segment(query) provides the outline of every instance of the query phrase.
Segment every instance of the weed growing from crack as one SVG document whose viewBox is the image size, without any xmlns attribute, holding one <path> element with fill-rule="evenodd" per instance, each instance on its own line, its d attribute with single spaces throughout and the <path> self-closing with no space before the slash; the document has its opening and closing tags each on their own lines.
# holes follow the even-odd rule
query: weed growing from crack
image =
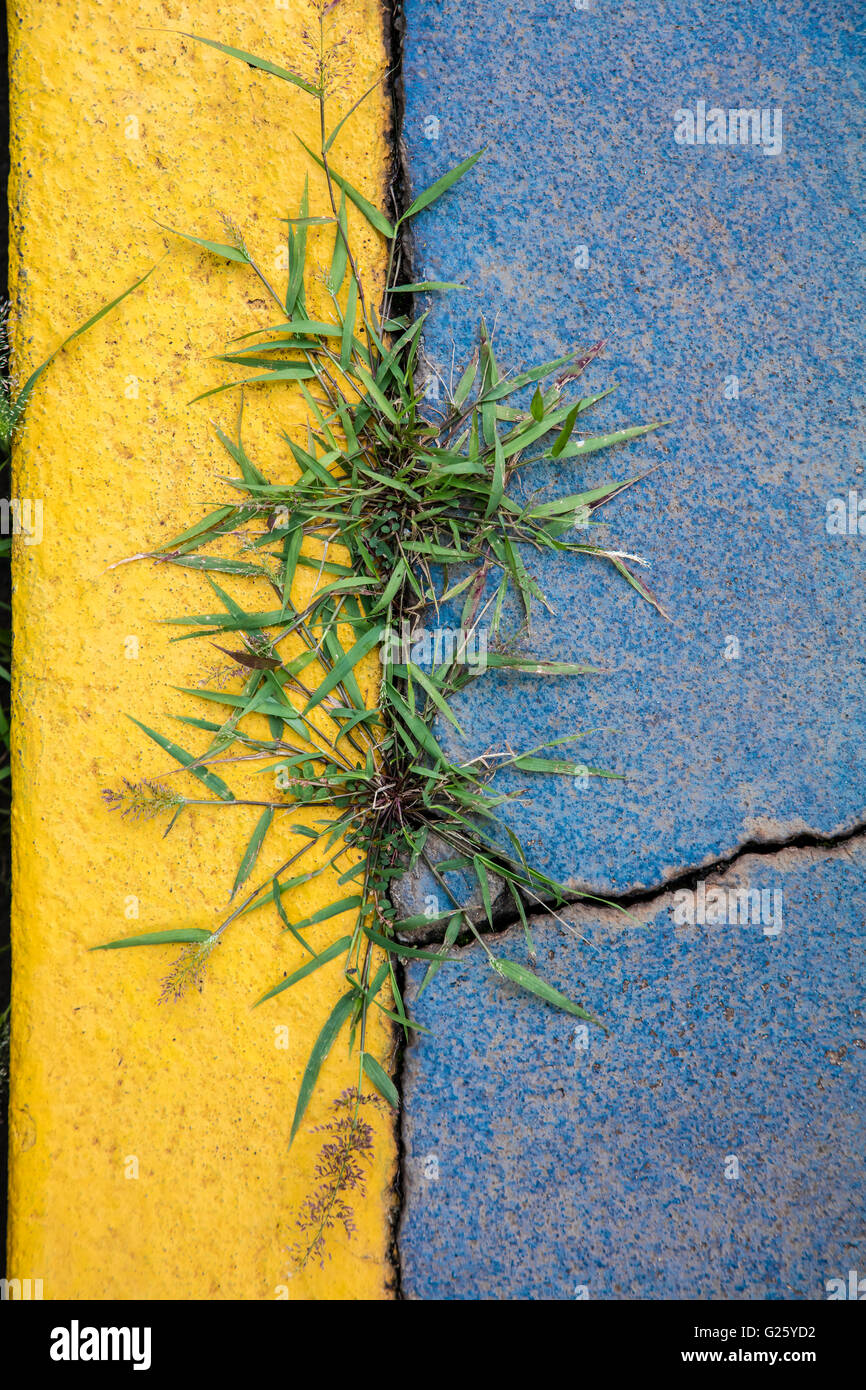
<svg viewBox="0 0 866 1390">
<path fill-rule="evenodd" d="M 175 820 L 188 805 L 227 809 L 253 805 L 260 811 L 231 890 L 241 901 L 213 932 L 181 928 L 108 942 L 100 950 L 163 941 L 187 946 L 164 984 L 164 999 L 200 985 L 206 962 L 232 923 L 269 904 L 305 954 L 304 963 L 260 996 L 262 1005 L 339 957 L 345 988 L 315 1041 L 299 1088 L 289 1140 L 295 1139 L 328 1052 L 344 1028 L 357 1055 L 357 1083 L 339 1098 L 299 1222 L 305 1241 L 298 1259 L 321 1258 L 327 1233 L 335 1224 L 352 1234 L 349 1192 L 361 1192 L 373 1134 L 361 1116 L 371 1086 L 395 1108 L 400 1099 L 386 1068 L 367 1046 L 373 1009 L 408 1033 L 415 1026 L 406 1013 L 395 966 L 400 957 L 428 961 L 427 984 L 463 930 L 475 938 L 495 973 L 547 1003 L 594 1023 L 592 1015 L 527 967 L 497 956 L 474 919 L 449 890 L 447 871 L 466 868 L 476 875 L 488 925 L 493 926 L 491 883 L 498 876 L 522 920 L 533 952 L 526 907 L 562 905 L 566 889 L 530 865 L 521 843 L 499 813 L 512 796 L 496 789 L 496 773 L 506 767 L 534 774 L 614 774 L 576 764 L 565 748 L 581 734 L 522 751 L 495 749 L 461 763 L 446 755 L 435 729 L 439 719 L 460 730 L 453 699 L 487 669 L 554 677 L 590 674 L 585 664 L 535 660 L 501 632 L 505 599 L 511 591 L 522 605 L 524 633 L 544 595 L 526 563 L 529 554 L 571 553 L 608 563 L 647 601 L 656 603 L 633 567 L 639 558 L 592 543 L 586 532 L 595 511 L 638 479 L 633 476 L 552 500 L 521 499 L 515 482 L 529 464 L 583 457 L 647 435 L 660 421 L 596 434 L 583 431 L 583 415 L 608 392 L 576 396 L 571 389 L 603 347 L 597 343 L 511 376 L 502 373 L 486 326 L 443 411 L 433 413 L 424 395 L 419 354 L 426 313 L 413 320 L 399 310 L 406 296 L 449 289 L 438 282 L 401 283 L 402 231 L 473 168 L 480 151 L 441 177 L 392 221 L 330 165 L 333 141 L 351 112 L 330 128 L 328 103 L 335 67 L 327 61 L 326 18 L 335 5 L 322 2 L 310 79 L 207 38 L 200 41 L 300 88 L 319 104 L 319 152 L 303 146 L 324 180 L 325 214 L 311 215 L 308 179 L 297 215 L 288 221 L 288 284 L 275 290 L 233 221 L 225 220 L 229 243 L 180 236 L 256 275 L 275 305 L 276 323 L 235 342 L 220 360 L 252 373 L 244 381 L 288 385 L 306 402 L 307 438 L 283 437 L 299 474 L 294 484 L 273 483 L 247 455 L 240 411 L 235 436 L 216 431 L 234 467 L 235 501 L 227 501 L 159 549 L 152 558 L 202 572 L 217 603 L 214 610 L 170 619 L 183 636 L 211 641 L 244 673 L 242 691 L 196 687 L 185 692 L 225 711 L 218 720 L 187 720 L 209 734 L 206 748 L 195 755 L 144 723 L 140 729 L 208 789 L 208 799 L 170 798 L 162 808 L 163 783 L 127 784 L 106 799 L 133 815 L 166 808 Z M 451 904 L 440 914 L 442 948 L 423 951 L 399 939 L 428 918 L 400 918 L 389 897 L 391 882 L 422 859 Z M 460 599 L 462 642 L 429 670 L 392 646 L 389 635 Z M 377 312 L 368 303 L 346 227 L 350 200 L 389 246 L 387 285 Z M 312 234 L 333 236 L 327 283 L 332 315 L 313 319 L 307 309 L 307 250 Z M 221 773 L 235 759 L 277 774 L 277 798 L 238 800 Z M 290 914 L 293 890 L 335 870 L 344 893 L 306 919 Z M 247 888 L 274 824 L 300 840 L 274 873 Z M 383 662 L 375 701 L 364 699 L 356 668 L 378 648 Z M 484 621 L 492 638 L 483 670 L 468 660 L 467 643 Z M 340 919 L 350 926 L 316 949 L 305 935 Z M 431 833 L 447 843 L 451 858 L 437 865 L 424 852 Z M 295 580 L 304 569 L 316 575 L 312 596 L 297 602 Z M 283 819 L 301 806 L 308 810 L 304 826 Z M 234 378 L 197 399 L 242 386 Z M 231 576 L 231 594 L 214 576 Z"/>
</svg>

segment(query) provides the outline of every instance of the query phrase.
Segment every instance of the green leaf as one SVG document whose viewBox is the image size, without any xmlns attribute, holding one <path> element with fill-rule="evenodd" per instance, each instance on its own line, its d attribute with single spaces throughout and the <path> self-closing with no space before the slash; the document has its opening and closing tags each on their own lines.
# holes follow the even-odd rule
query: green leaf
<svg viewBox="0 0 866 1390">
<path fill-rule="evenodd" d="M 15 399 L 13 409 L 16 420 L 20 417 L 32 391 L 42 374 L 62 350 L 87 331 L 150 277 L 156 267 L 152 267 L 144 275 L 69 334 L 61 343 L 32 373 Z"/>
<path fill-rule="evenodd" d="M 551 449 L 551 457 L 556 458 L 560 456 L 568 441 L 574 428 L 582 404 L 578 402 L 568 414 L 562 428 Z"/>
<path fill-rule="evenodd" d="M 315 913 L 295 925 L 298 929 L 318 924 L 343 912 L 362 905 L 362 899 L 357 895 L 352 895 L 330 904 L 320 909 Z"/>
<path fill-rule="evenodd" d="M 201 393 L 191 400 L 189 404 L 193 404 L 226 391 L 262 382 L 299 381 L 312 379 L 317 375 L 314 369 L 302 363 L 285 365 L 265 373 L 225 383 Z"/>
<path fill-rule="evenodd" d="M 328 287 L 332 295 L 336 296 L 342 286 L 347 264 L 347 235 L 346 195 L 344 189 L 341 193 L 341 200 L 337 226 L 335 230 L 335 240 L 328 280 Z"/>
<path fill-rule="evenodd" d="M 570 458 L 587 455 L 593 452 L 641 437 L 671 422 L 665 421 L 659 421 L 643 426 L 632 427 L 600 435 L 592 436 L 576 442 L 567 444 L 560 452 L 560 457 Z"/>
<path fill-rule="evenodd" d="M 507 764 L 523 771 L 569 775 L 573 776 L 585 771 L 589 775 L 592 770 L 588 768 L 583 764 L 576 764 L 571 761 L 562 759 L 549 759 L 520 754 Z M 610 773 L 605 775 L 619 778 L 622 776 Z"/>
<path fill-rule="evenodd" d="M 231 894 L 230 899 L 234 897 L 239 887 L 245 882 L 256 862 L 263 842 L 273 818 L 273 807 L 268 807 L 264 811 L 258 821 L 241 861 Z"/>
<path fill-rule="evenodd" d="M 375 404 L 392 423 L 398 423 L 398 417 L 393 406 L 381 390 L 370 374 L 362 364 L 356 363 L 354 367 L 354 375 L 362 381 L 369 396 Z"/>
<path fill-rule="evenodd" d="M 486 658 L 488 667 L 508 668 L 526 674 L 552 676 L 571 675 L 600 674 L 599 669 L 577 663 L 550 661 L 541 661 L 498 653 L 488 652 Z"/>
<path fill-rule="evenodd" d="M 465 737 L 464 732 L 450 708 L 447 702 L 433 679 L 419 667 L 410 661 L 407 665 L 413 679 L 419 683 L 431 698 L 437 707 L 461 735 Z"/>
<path fill-rule="evenodd" d="M 392 925 L 394 930 L 403 933 L 419 927 L 430 927 L 434 924 L 449 918 L 453 912 L 453 908 L 448 908 L 431 916 L 424 912 L 394 921 Z M 456 862 L 462 867 L 467 867 L 468 861 L 461 860 Z M 449 860 L 443 862 L 450 868 L 454 868 L 454 863 Z M 437 870 L 443 871 L 442 866 L 443 860 L 437 864 Z"/>
<path fill-rule="evenodd" d="M 340 1029 L 349 1017 L 355 1004 L 356 992 L 353 988 L 340 998 L 322 1029 L 312 1049 L 302 1080 L 291 1129 L 289 1144 L 291 1145 L 303 1118 L 322 1066 Z"/>
<path fill-rule="evenodd" d="M 481 856 L 476 854 L 473 858 L 473 863 L 480 887 L 487 920 L 490 926 L 493 927 L 493 919 L 491 893 L 487 865 Z"/>
<path fill-rule="evenodd" d="M 436 960 L 429 965 L 417 997 L 423 993 L 432 981 L 444 961 L 448 959 L 447 952 L 457 939 L 462 921 L 462 916 L 461 912 L 455 912 L 449 921 L 443 939 L 443 950 Z"/>
<path fill-rule="evenodd" d="M 530 407 L 530 411 L 533 419 L 539 423 L 543 420 L 545 411 L 544 400 L 540 387 L 536 387 L 536 391 L 533 395 Z"/>
<path fill-rule="evenodd" d="M 669 619 L 669 616 L 652 592 L 626 564 L 621 558 L 611 555 L 607 555 L 611 562 L 617 570 L 638 593 L 645 600 L 655 607 L 662 617 Z"/>
<path fill-rule="evenodd" d="M 330 177 L 346 194 L 351 201 L 357 206 L 374 228 L 387 238 L 392 240 L 395 235 L 395 229 L 387 218 L 372 204 L 357 191 L 348 181 L 329 166 Z M 314 153 L 301 138 L 297 137 L 302 146 L 318 166 L 324 170 L 325 166 L 321 158 Z"/>
<path fill-rule="evenodd" d="M 250 577 L 261 577 L 267 573 L 263 567 L 239 560 L 223 559 L 212 556 L 181 555 L 169 558 L 168 563 L 205 572 L 208 571 Z"/>
<path fill-rule="evenodd" d="M 278 915 L 284 926 L 307 951 L 314 959 L 317 954 L 308 944 L 302 935 L 289 920 L 282 902 L 282 894 L 291 884 L 291 879 L 284 889 L 280 884 L 278 875 L 274 875 L 268 900 L 272 900 L 277 910 Z M 256 906 L 263 906 L 267 899 L 262 899 Z"/>
<path fill-rule="evenodd" d="M 212 253 L 232 261 L 249 264 L 249 258 L 245 252 L 231 245 L 213 242 L 186 234 L 159 222 L 155 220 L 157 225 L 167 232 L 180 237 Z"/>
<path fill-rule="evenodd" d="M 396 940 L 385 937 L 371 929 L 365 929 L 365 934 L 370 941 L 392 954 L 407 958 L 422 959 L 441 962 L 443 958 L 439 954 L 404 945 Z"/>
<path fill-rule="evenodd" d="M 499 507 L 504 493 L 504 471 L 505 465 L 503 449 L 498 433 L 494 432 L 494 473 L 489 497 L 484 517 L 492 517 Z"/>
<path fill-rule="evenodd" d="M 392 705 L 403 723 L 420 746 L 435 759 L 438 764 L 445 764 L 447 761 L 443 752 L 426 723 L 416 715 L 412 711 L 394 686 L 389 684 L 389 694 Z"/>
<path fill-rule="evenodd" d="M 185 531 L 160 547 L 157 553 L 176 550 L 195 538 L 201 543 L 203 538 L 207 538 L 209 533 L 230 517 L 237 517 L 241 509 L 231 505 L 227 505 L 217 508 Z"/>
<path fill-rule="evenodd" d="M 404 560 L 400 557 L 381 595 L 371 611 L 375 613 L 388 606 L 400 588 L 401 584 L 405 582 L 407 568 Z"/>
<path fill-rule="evenodd" d="M 249 53 L 203 37 L 182 31 L 172 31 L 195 41 L 211 47 L 225 54 L 286 81 L 315 97 L 320 96 L 317 88 L 303 79 L 299 75 Z"/>
<path fill-rule="evenodd" d="M 194 756 L 188 753 L 179 746 L 131 716 L 126 716 L 165 751 L 185 767 L 223 801 L 234 801 L 235 797 L 225 782 L 205 768 L 191 766 L 198 761 Z"/>
<path fill-rule="evenodd" d="M 291 266 L 286 297 L 286 312 L 291 318 L 303 290 L 307 239 L 306 220 L 309 208 L 309 180 L 306 176 L 300 207 L 301 226 L 296 235 L 289 237 Z"/>
<path fill-rule="evenodd" d="M 298 969 L 260 997 L 253 1007 L 257 1007 L 314 972 L 347 950 L 351 944 L 352 936 L 345 936 L 334 942 Z"/>
<path fill-rule="evenodd" d="M 451 170 L 437 180 L 416 198 L 400 219 L 400 223 L 412 217 L 435 201 L 459 180 L 478 160 L 484 152 L 483 148 L 465 159 Z"/>
<path fill-rule="evenodd" d="M 369 87 L 340 120 L 326 140 L 324 147 L 326 153 L 332 146 L 343 126 L 367 98 L 391 73 L 385 72 Z"/>
<path fill-rule="evenodd" d="M 346 676 L 352 672 L 356 664 L 381 641 L 385 628 L 382 623 L 368 630 L 341 659 L 337 661 L 308 702 L 303 712 L 305 716 L 323 701 L 330 692 L 343 681 Z"/>
<path fill-rule="evenodd" d="M 146 933 L 115 940 L 90 948 L 93 951 L 97 950 L 118 949 L 142 945 L 155 945 L 179 943 L 194 943 L 206 941 L 211 938 L 212 934 L 209 930 L 188 928 L 190 929 L 176 929 Z"/>
<path fill-rule="evenodd" d="M 527 508 L 527 514 L 533 518 L 554 517 L 596 507 L 610 500 L 616 495 L 642 479 L 643 474 L 619 483 L 608 483 L 578 494 L 571 495 Z"/>
<path fill-rule="evenodd" d="M 455 392 L 453 404 L 455 409 L 459 410 L 468 397 L 476 378 L 478 365 L 478 353 L 477 348 L 461 377 Z"/>
<path fill-rule="evenodd" d="M 578 1018 L 603 1026 L 600 1021 L 569 999 L 563 994 L 524 966 L 504 958 L 495 958 L 492 962 L 493 968 L 502 976 L 554 1006 Z"/>
<path fill-rule="evenodd" d="M 328 323 L 321 320 L 312 320 L 302 315 L 297 315 L 291 319 L 265 329 L 257 329 L 248 334 L 238 336 L 231 341 L 241 341 L 265 333 L 283 333 L 303 339 L 312 336 L 329 336 L 339 338 L 341 334 L 341 327 L 335 323 Z M 331 223 L 335 219 L 326 219 Z"/>
<path fill-rule="evenodd" d="M 377 1060 L 369 1053 L 365 1051 L 362 1055 L 362 1064 L 364 1072 L 373 1085 L 395 1110 L 399 1108 L 399 1095 L 393 1082 Z"/>
<path fill-rule="evenodd" d="M 350 277 L 347 304 L 344 320 L 340 359 L 341 368 L 346 371 L 350 365 L 358 300 L 358 285 L 354 275 L 350 273 Z"/>
<path fill-rule="evenodd" d="M 545 378 L 558 368 L 572 361 L 575 354 L 571 352 L 561 357 L 554 359 L 522 373 L 497 385 L 492 389 L 485 392 L 486 399 L 493 402 L 506 398 L 525 386 L 539 381 Z"/>
<path fill-rule="evenodd" d="M 390 294 L 403 293 L 416 293 L 468 288 L 465 284 L 456 282 L 428 281 L 424 281 L 392 286 L 389 291 Z"/>
</svg>

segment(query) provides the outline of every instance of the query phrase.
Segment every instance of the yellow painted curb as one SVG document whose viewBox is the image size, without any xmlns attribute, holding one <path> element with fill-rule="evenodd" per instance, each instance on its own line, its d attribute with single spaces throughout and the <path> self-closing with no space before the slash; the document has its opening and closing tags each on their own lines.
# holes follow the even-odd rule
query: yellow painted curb
<svg viewBox="0 0 866 1390">
<path fill-rule="evenodd" d="M 380 1118 L 367 1198 L 357 1203 L 355 1238 L 334 1233 L 331 1261 L 288 1277 L 298 1206 L 315 1185 L 313 1171 L 329 1100 L 357 1079 L 341 1038 L 291 1153 L 287 1136 L 308 1048 L 342 989 L 339 961 L 252 1013 L 250 1003 L 302 956 L 267 908 L 232 929 L 213 958 L 203 991 L 160 1005 L 160 986 L 177 951 L 161 947 L 88 955 L 88 947 L 136 931 L 216 924 L 257 811 L 188 812 L 164 841 L 163 824 L 122 821 L 102 804 L 103 787 L 168 772 L 170 761 L 123 717 L 128 713 L 197 748 L 169 715 L 203 711 L 171 688 L 202 680 L 202 643 L 172 643 L 159 619 L 202 609 L 201 577 L 169 566 L 108 566 L 177 533 L 226 495 L 217 478 L 229 470 L 210 423 L 232 430 L 237 402 L 229 395 L 190 408 L 192 396 L 225 378 L 212 356 L 230 337 L 274 321 L 252 274 L 163 234 L 153 221 L 222 241 L 221 211 L 238 220 L 252 250 L 281 277 L 282 218 L 296 214 L 307 172 L 314 214 L 324 194 L 293 133 L 315 141 L 316 103 L 289 85 L 164 30 L 189 30 L 302 69 L 311 4 L 135 3 L 21 0 L 11 32 L 11 283 L 21 377 L 72 328 L 159 261 L 148 283 L 57 359 L 37 389 L 16 458 L 14 495 L 43 502 L 42 543 L 15 542 L 13 989 L 9 1278 L 42 1279 L 45 1299 L 387 1298 L 394 1135 L 387 1115 Z M 334 164 L 372 200 L 382 202 L 388 108 L 381 88 L 363 105 L 334 146 Z M 382 14 L 377 0 L 342 0 L 344 111 L 385 66 Z M 277 433 L 302 421 L 294 394 L 249 397 L 244 434 L 250 454 L 276 476 L 290 476 Z M 351 231 L 371 284 L 384 272 L 382 248 L 354 215 Z M 331 882 L 301 902 L 307 913 L 346 893 Z M 389 1039 L 381 1029 L 371 1046 L 387 1062 Z M 339 931 L 339 919 L 318 927 L 320 945 Z M 322 229 L 321 260 L 330 256 L 331 229 Z"/>
</svg>

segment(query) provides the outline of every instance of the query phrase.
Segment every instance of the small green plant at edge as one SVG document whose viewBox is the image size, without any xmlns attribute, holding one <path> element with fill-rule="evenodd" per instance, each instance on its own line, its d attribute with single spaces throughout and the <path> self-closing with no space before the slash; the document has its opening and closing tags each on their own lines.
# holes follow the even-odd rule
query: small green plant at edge
<svg viewBox="0 0 866 1390">
<path fill-rule="evenodd" d="M 400 1100 L 391 1075 L 367 1047 L 370 1010 L 378 1010 L 407 1037 L 415 1025 L 403 1006 L 400 959 L 426 960 L 425 987 L 465 936 L 476 940 L 492 971 L 547 1003 L 594 1024 L 592 1014 L 522 964 L 497 956 L 476 917 L 452 892 L 446 874 L 459 868 L 476 875 L 487 926 L 494 927 L 492 884 L 498 878 L 523 924 L 534 960 L 527 908 L 560 906 L 577 895 L 534 868 L 499 810 L 512 796 L 496 790 L 495 774 L 506 767 L 535 774 L 614 774 L 576 764 L 566 748 L 579 734 L 518 753 L 506 749 L 455 763 L 435 736 L 439 719 L 461 731 L 452 700 L 483 672 L 466 658 L 469 639 L 485 620 L 491 638 L 485 669 L 552 677 L 591 674 L 585 664 L 534 660 L 501 636 L 503 604 L 510 590 L 522 606 L 524 627 L 544 595 L 525 565 L 526 550 L 587 555 L 606 561 L 647 601 L 659 606 L 629 563 L 639 558 L 593 544 L 585 535 L 585 519 L 638 478 L 626 478 L 553 500 L 519 500 L 512 485 L 528 464 L 578 458 L 641 437 L 664 421 L 584 435 L 581 418 L 607 391 L 576 398 L 569 390 L 603 346 L 599 343 L 510 376 L 501 373 L 486 326 L 443 411 L 433 412 L 422 391 L 421 337 L 426 315 L 412 319 L 401 309 L 415 295 L 458 287 L 401 279 L 406 226 L 471 170 L 481 151 L 460 162 L 391 219 L 361 195 L 331 164 L 330 148 L 351 111 L 329 128 L 332 76 L 325 16 L 332 7 L 321 0 L 311 79 L 213 40 L 184 35 L 294 85 L 319 105 L 320 148 L 304 147 L 326 190 L 328 215 L 311 217 L 308 178 L 297 216 L 288 221 L 288 286 L 277 291 L 227 218 L 228 242 L 177 234 L 259 277 L 273 303 L 276 320 L 220 359 L 252 373 L 203 393 L 197 400 L 250 383 L 287 385 L 303 397 L 310 419 L 305 440 L 283 436 L 299 474 L 294 484 L 272 483 L 249 457 L 242 438 L 242 404 L 235 437 L 216 431 L 236 471 L 229 484 L 239 494 L 148 555 L 202 572 L 217 603 L 216 611 L 171 618 L 187 638 L 205 638 L 230 657 L 244 684 L 238 694 L 200 687 L 186 692 L 230 712 L 220 719 L 184 718 L 209 738 L 197 755 L 137 719 L 138 727 L 205 788 L 209 796 L 185 797 L 158 780 L 105 791 L 107 804 L 132 817 L 166 814 L 170 828 L 189 805 L 224 809 L 255 805 L 260 812 L 232 886 L 236 904 L 213 931 L 183 927 L 112 940 L 94 950 L 177 943 L 184 948 L 163 985 L 166 999 L 202 982 L 208 959 L 231 926 L 268 904 L 305 954 L 304 964 L 260 995 L 261 1006 L 339 957 L 346 986 L 312 1047 L 296 1100 L 290 1143 L 303 1120 L 323 1064 L 341 1030 L 357 1054 L 357 1083 L 338 1099 L 315 1175 L 320 1181 L 298 1218 L 297 1264 L 324 1255 L 326 1233 L 337 1223 L 352 1232 L 346 1191 L 362 1187 L 373 1139 L 362 1109 L 375 1091 L 396 1109 Z M 442 945 L 424 950 L 405 940 L 428 916 L 400 917 L 390 895 L 392 882 L 421 861 L 432 874 L 450 905 L 436 917 Z M 386 644 L 387 636 L 460 599 L 462 641 L 430 670 Z M 378 310 L 368 303 L 347 229 L 347 200 L 354 204 L 389 247 L 387 277 Z M 309 228 L 323 226 L 334 233 L 327 288 L 334 312 L 326 321 L 307 314 L 305 267 Z M 238 799 L 217 769 L 234 759 L 275 771 L 279 796 Z M 258 855 L 285 812 L 307 807 L 309 824 L 288 827 L 297 842 L 277 870 L 256 882 Z M 345 893 L 326 907 L 300 920 L 290 913 L 292 891 L 335 869 Z M 376 648 L 383 661 L 376 699 L 365 699 L 355 669 Z M 306 932 L 347 913 L 352 926 L 323 948 L 313 949 Z M 292 585 L 301 568 L 316 574 L 312 598 L 296 605 Z M 451 856 L 438 862 L 426 849 L 433 832 Z M 267 721 L 269 738 L 249 726 L 249 717 Z M 230 576 L 245 603 L 214 576 Z"/>
</svg>

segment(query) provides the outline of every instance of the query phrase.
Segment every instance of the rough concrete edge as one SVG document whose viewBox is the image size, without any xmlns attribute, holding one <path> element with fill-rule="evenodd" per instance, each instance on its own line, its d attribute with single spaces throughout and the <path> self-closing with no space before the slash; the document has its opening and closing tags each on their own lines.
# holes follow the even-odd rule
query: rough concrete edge
<svg viewBox="0 0 866 1390">
<path fill-rule="evenodd" d="M 10 1001 L 6 1125 L 6 1162 L 3 1194 L 5 1223 L 4 1271 L 9 1273 L 15 1230 L 12 1218 L 21 1181 L 14 1158 L 15 1079 L 20 1059 L 20 1038 L 31 1026 L 25 1020 L 23 1004 L 16 1004 L 17 983 L 14 962 L 16 887 L 19 876 L 19 849 L 16 831 L 21 794 L 20 785 L 26 770 L 15 712 L 19 689 L 20 647 L 25 635 L 14 621 L 16 590 L 19 586 L 17 556 L 14 547 L 10 559 L 10 627 L 12 634 L 10 700 L 10 766 L 11 788 L 9 820 L 10 906 Z M 7 297 L 12 307 L 19 339 L 14 360 L 20 374 L 33 367 L 32 342 L 21 331 L 29 289 L 28 269 L 23 250 L 27 182 L 22 171 L 24 138 L 21 125 L 15 118 L 20 77 L 23 18 L 18 8 L 7 5 L 4 19 L 7 49 L 6 69 L 9 134 L 9 175 L 7 185 Z M 9 466 L 10 496 L 19 493 L 22 464 L 20 450 L 13 449 Z"/>
</svg>

